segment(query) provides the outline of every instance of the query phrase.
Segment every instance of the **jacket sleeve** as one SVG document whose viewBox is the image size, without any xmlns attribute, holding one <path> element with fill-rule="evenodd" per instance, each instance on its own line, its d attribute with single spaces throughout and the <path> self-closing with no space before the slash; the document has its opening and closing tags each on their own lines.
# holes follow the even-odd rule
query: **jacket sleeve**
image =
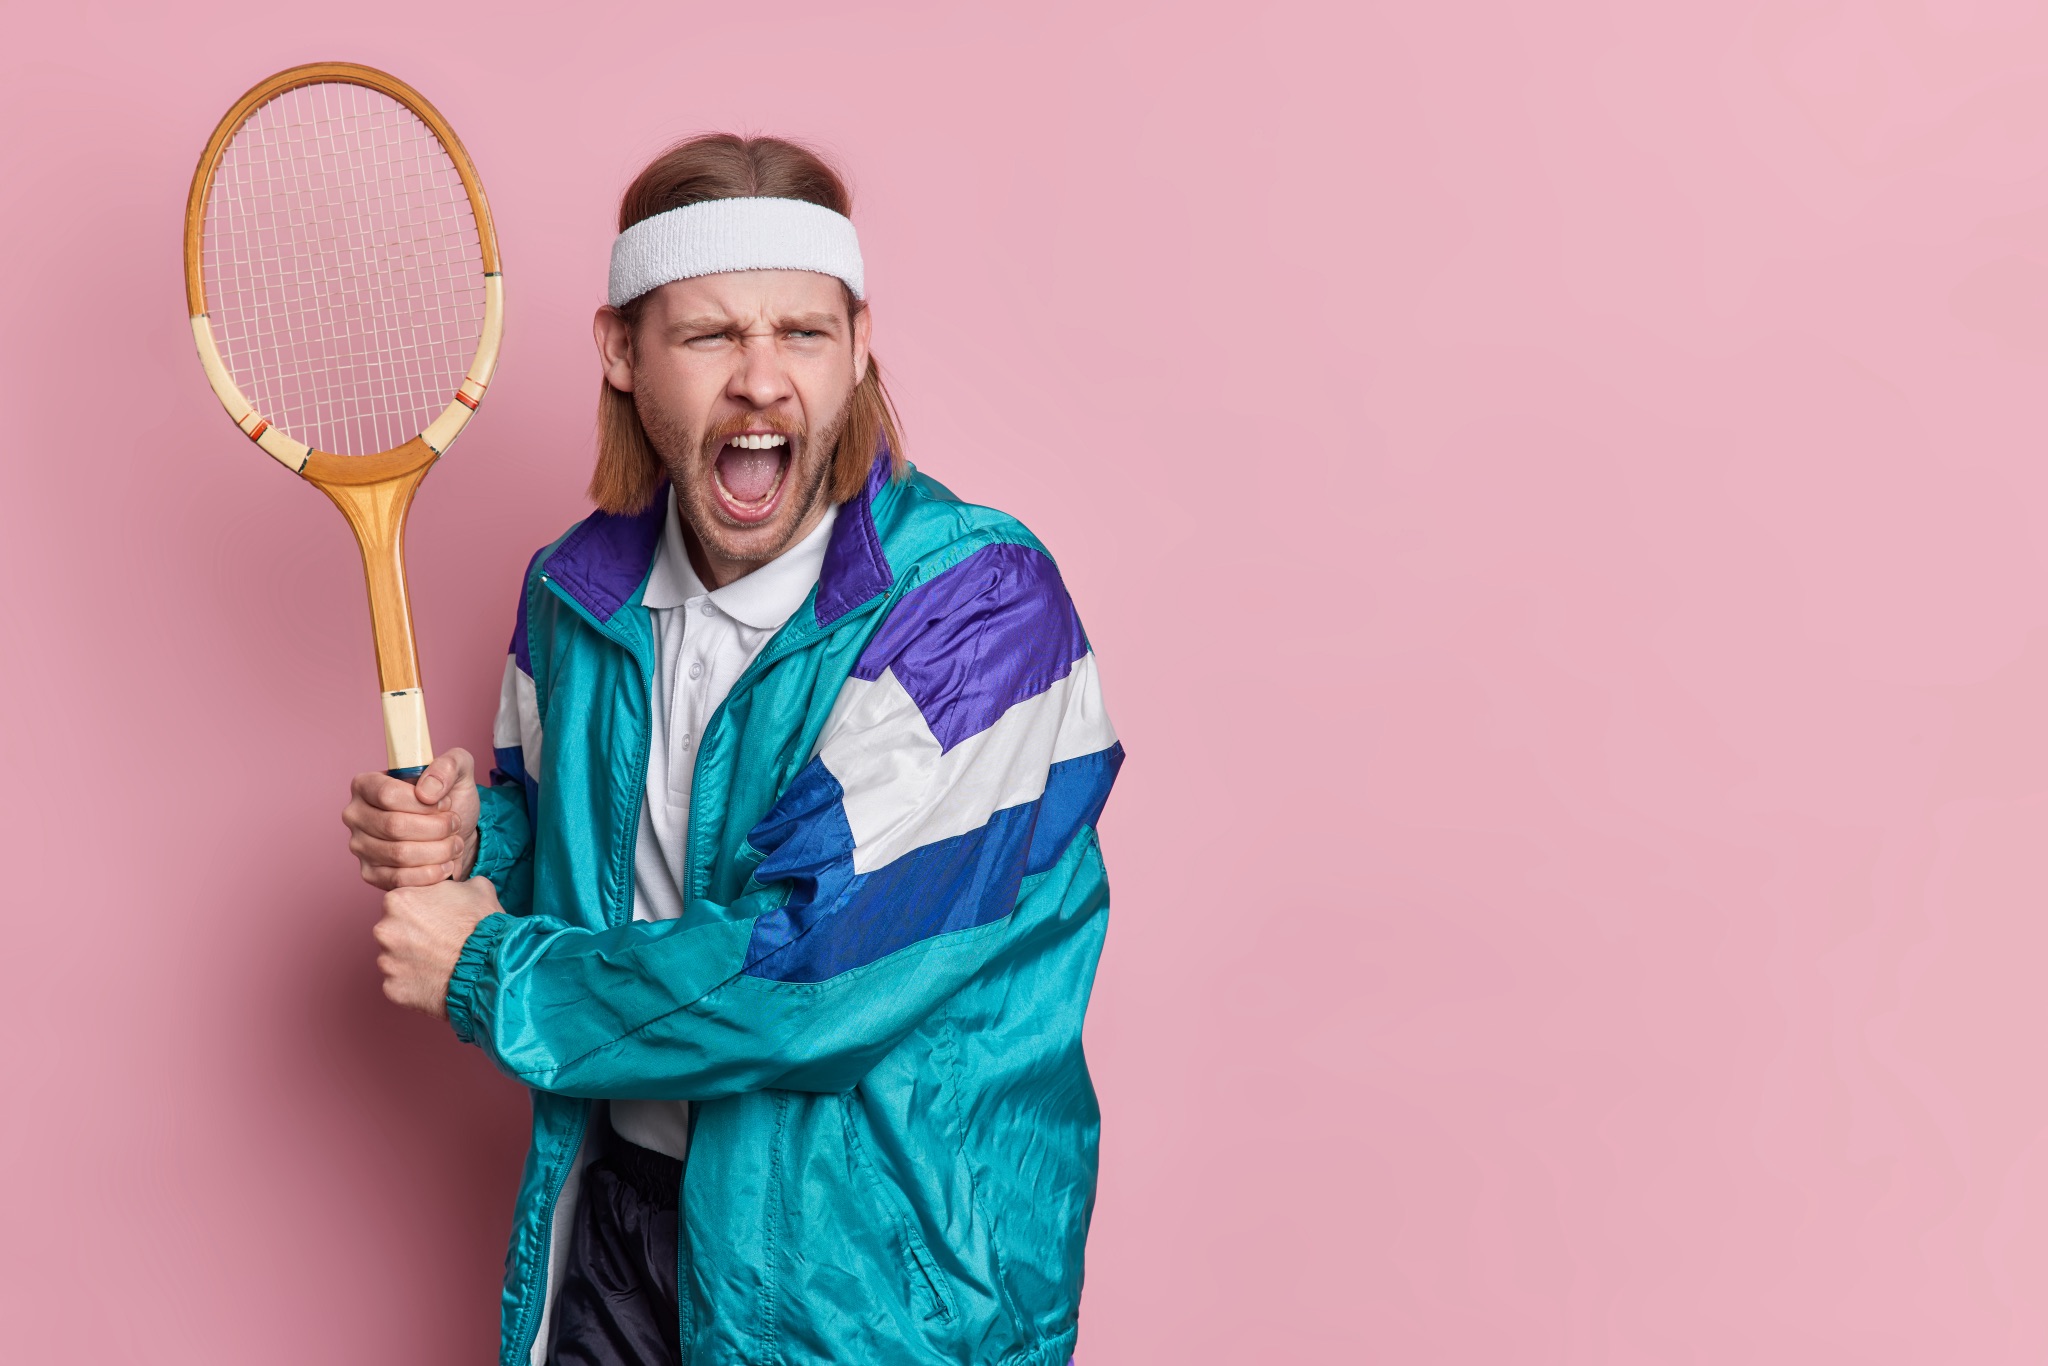
<svg viewBox="0 0 2048 1366">
<path fill-rule="evenodd" d="M 501 694 L 493 728 L 493 766 L 487 783 L 480 785 L 479 847 L 471 876 L 486 877 L 496 885 L 501 904 L 516 914 L 526 914 L 531 906 L 533 812 L 537 802 L 537 786 L 542 736 L 528 650 L 526 605 L 523 593 L 501 686 Z"/>
<path fill-rule="evenodd" d="M 1021 880 L 1052 867 L 1075 837 L 1098 817 L 1123 754 L 1103 709 L 1094 659 L 1052 562 L 1031 546 L 988 545 L 905 595 L 870 641 L 839 695 L 811 759 L 748 837 L 762 859 L 742 896 L 728 906 L 694 902 L 681 919 L 586 931 L 546 917 L 489 916 L 470 936 L 449 987 L 448 1011 L 458 1035 L 481 1045 L 502 1069 L 531 1086 L 568 1095 L 702 1100 L 766 1087 L 835 1092 L 849 1087 L 1007 944 Z"/>
</svg>

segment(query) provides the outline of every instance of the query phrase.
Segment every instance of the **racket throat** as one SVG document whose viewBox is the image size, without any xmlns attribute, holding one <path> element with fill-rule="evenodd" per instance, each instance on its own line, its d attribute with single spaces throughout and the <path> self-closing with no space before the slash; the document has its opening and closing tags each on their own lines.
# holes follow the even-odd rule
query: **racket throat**
<svg viewBox="0 0 2048 1366">
<path fill-rule="evenodd" d="M 349 458 L 314 452 L 303 474 L 340 508 L 354 533 L 362 558 L 371 624 L 378 666 L 389 772 L 410 781 L 432 759 L 433 753 L 421 685 L 404 558 L 404 531 L 416 490 L 436 457 L 427 443 L 417 440 L 385 457 Z"/>
</svg>

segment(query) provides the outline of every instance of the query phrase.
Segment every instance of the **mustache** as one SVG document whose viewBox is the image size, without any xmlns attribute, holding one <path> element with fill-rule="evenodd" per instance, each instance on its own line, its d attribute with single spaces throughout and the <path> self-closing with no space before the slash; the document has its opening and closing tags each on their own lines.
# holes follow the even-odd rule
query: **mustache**
<svg viewBox="0 0 2048 1366">
<path fill-rule="evenodd" d="M 706 455 L 712 455 L 732 437 L 753 432 L 767 431 L 788 437 L 793 446 L 802 441 L 807 434 L 805 423 L 788 418 L 767 413 L 739 414 L 719 422 L 707 431 L 703 442 Z"/>
</svg>

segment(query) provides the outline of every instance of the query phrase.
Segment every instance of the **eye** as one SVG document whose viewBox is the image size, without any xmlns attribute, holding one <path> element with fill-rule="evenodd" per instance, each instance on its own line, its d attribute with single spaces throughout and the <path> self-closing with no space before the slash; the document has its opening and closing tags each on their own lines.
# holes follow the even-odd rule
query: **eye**
<svg viewBox="0 0 2048 1366">
<path fill-rule="evenodd" d="M 818 330 L 800 329 L 794 329 L 787 334 L 791 337 L 797 339 L 814 339 L 821 338 L 824 334 Z"/>
</svg>

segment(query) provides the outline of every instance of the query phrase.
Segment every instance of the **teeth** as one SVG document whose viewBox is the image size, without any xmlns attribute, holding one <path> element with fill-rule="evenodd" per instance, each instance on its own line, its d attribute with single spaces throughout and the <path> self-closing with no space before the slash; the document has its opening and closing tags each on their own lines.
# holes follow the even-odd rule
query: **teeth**
<svg viewBox="0 0 2048 1366">
<path fill-rule="evenodd" d="M 751 434 L 732 436 L 727 443 L 738 449 L 761 450 L 774 448 L 786 444 L 788 438 L 781 434 Z"/>
</svg>

